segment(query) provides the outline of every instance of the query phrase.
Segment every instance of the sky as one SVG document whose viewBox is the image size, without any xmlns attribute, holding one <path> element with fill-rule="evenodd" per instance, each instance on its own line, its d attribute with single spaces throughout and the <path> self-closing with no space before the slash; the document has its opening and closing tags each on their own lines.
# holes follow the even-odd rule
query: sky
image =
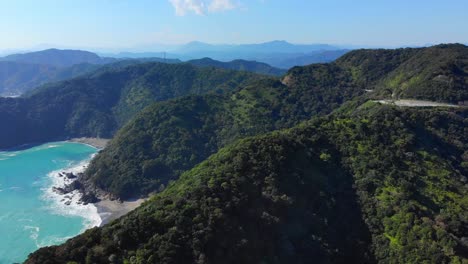
<svg viewBox="0 0 468 264">
<path fill-rule="evenodd" d="M 382 47 L 405 46 L 459 42 L 468 44 L 468 0 L 257 0 L 0 0 L 0 50 L 13 49 L 22 49 L 45 46 L 116 50 L 141 49 L 155 49 L 156 44 L 180 44 L 196 40 L 216 44 L 227 44 L 258 43 L 276 40 L 284 40 L 294 43 L 323 43 L 339 45 L 353 45 Z"/>
</svg>

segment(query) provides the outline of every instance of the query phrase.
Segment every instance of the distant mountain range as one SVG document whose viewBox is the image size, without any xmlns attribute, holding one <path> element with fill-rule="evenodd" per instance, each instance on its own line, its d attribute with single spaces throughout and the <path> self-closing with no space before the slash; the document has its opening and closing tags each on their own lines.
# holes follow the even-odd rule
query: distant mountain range
<svg viewBox="0 0 468 264">
<path fill-rule="evenodd" d="M 204 43 L 202 42 L 194 41 L 180 47 L 177 51 L 179 53 L 188 53 L 210 51 L 235 52 L 262 53 L 307 53 L 312 51 L 335 50 L 339 48 L 326 44 L 292 44 L 286 41 L 274 41 L 257 44 L 226 45 L 216 45 Z"/>
<path fill-rule="evenodd" d="M 90 73 L 100 68 L 104 65 L 111 65 L 111 67 L 119 67 L 137 63 L 148 62 L 183 63 L 178 59 L 166 59 L 155 56 L 128 59 L 118 58 L 101 57 L 94 53 L 86 51 L 49 49 L 48 50 L 19 54 L 15 54 L 0 58 L 0 96 L 16 96 L 49 82 L 54 82 L 77 77 L 81 75 Z M 223 62 L 214 60 L 207 58 L 187 61 L 187 63 L 200 67 L 214 67 L 233 70 L 247 71 L 262 74 L 279 76 L 287 71 L 260 62 L 241 60 L 236 60 L 229 62 Z M 151 54 L 154 55 L 162 55 L 160 54 Z"/>
<path fill-rule="evenodd" d="M 272 66 L 284 69 L 288 69 L 295 66 L 302 66 L 314 63 L 323 63 L 333 61 L 348 52 L 350 50 L 326 44 L 292 44 L 285 41 L 275 41 L 257 44 L 225 45 L 217 45 L 194 41 L 178 47 L 174 47 L 166 52 L 162 51 L 158 52 L 151 52 L 135 53 L 127 52 L 115 54 L 102 54 L 102 55 L 119 58 L 129 58 L 156 57 L 178 58 L 182 60 L 189 60 L 207 57 L 217 60 L 224 61 L 229 61 L 239 59 L 248 60 L 252 60 L 269 64 Z"/>
<path fill-rule="evenodd" d="M 248 71 L 262 74 L 279 76 L 285 73 L 287 69 L 297 66 L 301 66 L 316 63 L 325 63 L 333 61 L 349 51 L 326 44 L 316 44 L 304 45 L 292 44 L 285 41 L 273 41 L 259 44 L 225 45 L 216 45 L 199 42 L 193 42 L 180 46 L 171 48 L 171 52 L 155 52 L 137 53 L 125 52 L 117 54 L 98 54 L 87 51 L 66 49 L 67 50 L 53 49 L 8 55 L 0 58 L 0 96 L 17 96 L 46 83 L 64 80 L 92 72 L 104 65 L 124 61 L 135 60 L 139 62 L 155 62 L 178 63 L 185 61 L 196 66 L 215 67 L 226 69 Z"/>
</svg>

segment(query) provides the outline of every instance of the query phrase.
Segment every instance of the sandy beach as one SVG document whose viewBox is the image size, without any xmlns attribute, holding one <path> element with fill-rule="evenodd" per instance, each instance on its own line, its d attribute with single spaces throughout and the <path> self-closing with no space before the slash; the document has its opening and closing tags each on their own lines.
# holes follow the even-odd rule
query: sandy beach
<svg viewBox="0 0 468 264">
<path fill-rule="evenodd" d="M 117 200 L 110 200 L 108 196 L 101 193 L 97 195 L 99 202 L 89 204 L 94 205 L 101 220 L 100 226 L 104 225 L 126 214 L 140 206 L 146 199 L 140 199 L 122 202 Z M 85 170 L 89 163 L 87 160 L 85 163 L 81 163 L 73 169 L 64 169 L 56 172 L 56 181 L 53 187 L 61 187 L 61 190 L 80 178 L 76 176 Z M 99 149 L 105 148 L 110 139 L 94 138 L 74 138 L 66 141 L 70 142 L 75 142 L 89 145 Z M 69 203 L 66 205 L 75 204 L 82 204 L 79 200 L 83 196 L 82 190 L 78 191 L 62 194 L 59 194 L 61 203 Z M 74 177 L 69 179 L 69 178 L 65 176 L 70 171 L 74 173 Z M 86 206 L 84 204 L 80 206 Z M 56 193 L 55 189 L 53 192 Z"/>
<path fill-rule="evenodd" d="M 86 144 L 92 146 L 96 148 L 101 149 L 105 148 L 110 140 L 111 139 L 97 138 L 89 138 L 84 137 L 80 138 L 74 138 L 67 140 L 70 142 L 74 142 Z"/>
<path fill-rule="evenodd" d="M 94 204 L 97 208 L 97 209 L 102 221 L 101 226 L 102 226 L 126 214 L 140 206 L 147 199 L 140 199 L 132 201 L 126 201 L 122 202 L 115 200 L 110 200 L 104 199 Z"/>
</svg>

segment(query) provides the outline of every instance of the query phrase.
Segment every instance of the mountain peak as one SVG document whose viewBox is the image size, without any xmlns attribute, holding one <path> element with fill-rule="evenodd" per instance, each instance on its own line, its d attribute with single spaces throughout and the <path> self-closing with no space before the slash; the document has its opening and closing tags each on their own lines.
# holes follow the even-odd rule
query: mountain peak
<svg viewBox="0 0 468 264">
<path fill-rule="evenodd" d="M 263 43 L 264 44 L 285 44 L 292 45 L 291 43 L 285 40 L 275 40 L 271 41 Z"/>
<path fill-rule="evenodd" d="M 53 48 L 49 49 L 38 51 L 19 54 L 15 54 L 9 55 L 0 59 L 0 60 L 5 61 L 11 61 L 35 64 L 49 65 L 61 67 L 66 67 L 81 63 L 102 64 L 104 60 L 96 54 L 88 51 L 78 50 L 64 50 Z"/>
<path fill-rule="evenodd" d="M 189 42 L 185 45 L 209 45 L 209 44 L 204 42 L 198 41 L 192 41 L 190 42 Z"/>
</svg>

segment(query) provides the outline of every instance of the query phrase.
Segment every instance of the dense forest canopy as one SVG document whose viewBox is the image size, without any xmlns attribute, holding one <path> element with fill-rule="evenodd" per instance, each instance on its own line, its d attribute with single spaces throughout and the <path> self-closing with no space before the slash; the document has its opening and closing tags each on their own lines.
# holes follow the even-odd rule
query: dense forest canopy
<svg viewBox="0 0 468 264">
<path fill-rule="evenodd" d="M 190 64 L 138 63 L 138 61 L 121 61 L 114 66 L 104 67 L 92 74 L 61 82 L 47 85 L 37 89 L 20 99 L 0 99 L 0 123 L 11 122 L 0 133 L 0 149 L 24 144 L 77 136 L 98 137 L 110 137 L 139 111 L 153 103 L 191 94 L 203 94 L 211 91 L 222 92 L 241 88 L 253 81 L 267 77 L 243 71 L 233 71 L 210 67 L 196 67 Z M 334 63 L 297 67 L 290 70 L 282 80 L 288 86 L 308 84 L 317 85 L 341 85 L 357 87 L 363 90 L 374 90 L 368 95 L 374 98 L 413 98 L 455 103 L 467 101 L 468 97 L 466 87 L 468 79 L 466 63 L 467 46 L 453 44 L 416 49 L 378 50 L 359 50 L 350 52 Z M 322 93 L 323 99 L 318 98 L 317 102 L 331 108 L 335 108 L 340 104 L 328 105 L 330 96 L 338 97 L 331 102 L 340 102 L 339 94 L 333 90 L 329 93 Z M 26 132 L 33 129 L 38 132 L 33 135 Z M 301 108 L 303 103 L 299 101 L 294 106 Z"/>
<path fill-rule="evenodd" d="M 255 61 L 241 60 L 239 59 L 228 62 L 223 62 L 214 60 L 210 58 L 201 58 L 203 59 L 191 60 L 186 63 L 188 63 L 196 66 L 205 67 L 212 67 L 236 70 L 253 72 L 261 74 L 276 76 L 280 76 L 286 73 L 287 70 L 276 68 L 269 65 L 268 64 Z"/>
<path fill-rule="evenodd" d="M 187 64 L 172 64 L 154 63 L 134 64 L 134 62 L 122 62 L 123 67 L 106 67 L 86 76 L 42 86 L 21 98 L 0 98 L 0 122 L 7 124 L 0 132 L 0 148 L 12 147 L 27 143 L 33 143 L 81 136 L 110 138 L 115 132 L 120 127 L 136 113 L 154 102 L 161 101 L 190 94 L 198 94 L 214 91 L 221 93 L 235 88 L 244 83 L 264 77 L 252 73 L 210 68 L 200 68 Z"/>
<path fill-rule="evenodd" d="M 468 246 L 465 239 L 467 222 L 466 177 L 468 170 L 466 152 L 468 141 L 467 133 L 468 110 L 424 109 L 404 109 L 368 102 L 364 104 L 347 105 L 345 109 L 329 116 L 313 119 L 292 129 L 238 141 L 222 149 L 205 161 L 184 173 L 177 181 L 132 213 L 101 228 L 92 229 L 60 246 L 45 248 L 31 255 L 28 263 L 98 262 L 129 263 L 220 263 L 260 263 L 308 263 L 313 260 L 322 263 L 460 263 L 467 258 Z"/>
<path fill-rule="evenodd" d="M 102 227 L 92 229 L 62 245 L 44 248 L 32 254 L 26 263 L 311 263 L 465 263 L 468 258 L 468 184 L 468 110 L 464 107 L 455 108 L 435 107 L 410 108 L 378 104 L 375 99 L 414 99 L 463 104 L 468 100 L 467 46 L 453 44 L 414 49 L 378 50 L 356 50 L 331 63 L 292 68 L 280 78 L 227 69 L 208 59 L 199 61 L 197 66 L 189 64 L 141 63 L 126 61 L 71 80 L 45 85 L 19 98 L 0 98 L 0 122 L 7 125 L 0 132 L 0 148 L 33 142 L 84 136 L 113 138 L 107 148 L 99 153 L 79 180 L 84 181 L 86 188 L 105 192 L 115 198 L 126 199 L 152 195 L 150 199 L 133 212 Z M 248 67 L 242 61 L 236 68 Z"/>
<path fill-rule="evenodd" d="M 147 62 L 180 63 L 184 63 L 180 60 L 155 57 L 139 58 L 104 58 L 90 52 L 77 50 L 63 50 L 52 49 L 21 54 L 15 54 L 4 57 L 0 57 L 0 96 L 19 96 L 36 88 L 44 84 L 69 79 L 93 72 L 101 68 L 105 70 L 122 66 Z M 273 67 L 267 64 L 255 61 L 243 60 L 236 60 L 225 62 L 218 61 L 208 58 L 192 60 L 184 62 L 199 67 L 213 67 L 217 68 L 251 72 L 273 76 L 280 76 L 287 72 L 286 70 Z"/>
<path fill-rule="evenodd" d="M 125 199 L 138 197 L 162 189 L 172 180 L 176 180 L 181 173 L 202 161 L 222 147 L 242 137 L 260 134 L 274 130 L 293 126 L 316 115 L 329 113 L 344 102 L 361 94 L 363 89 L 354 85 L 349 74 L 332 65 L 315 65 L 291 71 L 289 77 L 296 79 L 295 83 L 288 86 L 274 80 L 266 80 L 258 81 L 236 91 L 219 95 L 210 94 L 186 97 L 156 104 L 145 109 L 119 131 L 108 147 L 95 158 L 85 176 L 86 180 L 119 198 Z M 317 78 L 310 78 L 312 73 L 317 73 Z"/>
<path fill-rule="evenodd" d="M 375 93 L 363 94 L 370 85 L 376 85 L 386 79 L 410 58 L 417 55 L 415 62 L 420 56 L 421 51 L 429 54 L 446 52 L 447 46 L 426 49 L 378 50 L 365 50 L 352 52 L 333 64 L 319 64 L 302 67 L 296 67 L 288 71 L 282 82 L 271 80 L 258 81 L 225 94 L 215 95 L 193 96 L 156 104 L 146 109 L 119 132 L 109 146 L 95 158 L 85 176 L 86 180 L 118 198 L 133 198 L 163 189 L 171 181 L 177 179 L 181 173 L 199 163 L 222 147 L 242 137 L 256 135 L 279 129 L 291 127 L 314 116 L 327 114 L 349 100 L 361 96 L 372 98 L 381 96 L 377 87 Z M 460 47 L 455 45 L 452 52 L 448 47 L 449 56 L 460 53 Z M 354 65 L 358 65 L 366 77 L 356 74 Z M 466 86 L 457 87 L 458 94 L 463 94 Z M 432 80 L 425 80 L 429 85 Z"/>
<path fill-rule="evenodd" d="M 363 84 L 370 90 L 375 90 L 376 95 L 381 98 L 408 98 L 455 103 L 468 101 L 468 92 L 466 88 L 468 84 L 468 48 L 461 44 L 443 44 L 427 48 L 387 50 L 361 50 L 353 51 L 341 57 L 336 63 L 352 72 L 354 79 Z"/>
</svg>

